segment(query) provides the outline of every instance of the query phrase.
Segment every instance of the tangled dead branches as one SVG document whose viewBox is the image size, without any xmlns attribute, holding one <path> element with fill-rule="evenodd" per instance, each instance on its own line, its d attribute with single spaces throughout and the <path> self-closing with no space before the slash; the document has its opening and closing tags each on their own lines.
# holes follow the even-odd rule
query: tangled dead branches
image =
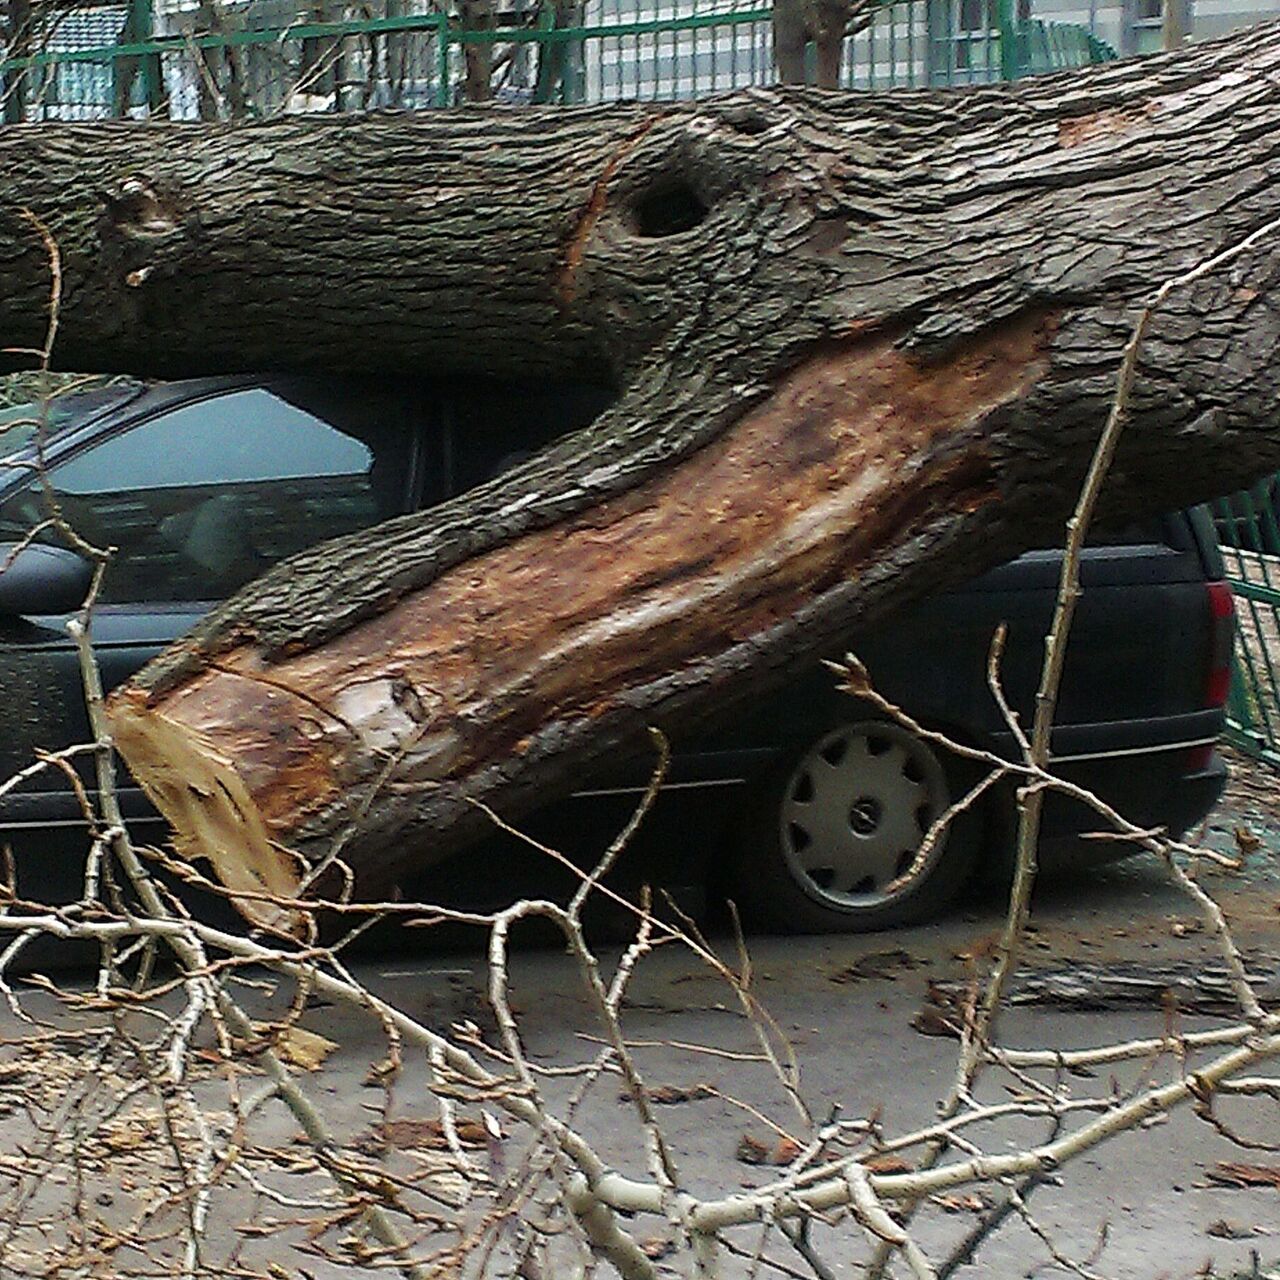
<svg viewBox="0 0 1280 1280">
<path fill-rule="evenodd" d="M 1034 1191 L 1097 1146 L 1185 1105 L 1223 1131 L 1214 1101 L 1231 1095 L 1273 1104 L 1280 1088 L 1265 1066 L 1280 1053 L 1280 1018 L 1261 1007 L 1223 913 L 1195 877 L 1208 853 L 1141 828 L 1051 772 L 1047 744 L 1084 532 L 1125 414 L 1129 385 L 1148 310 L 1130 343 L 1113 413 L 1073 523 L 1036 722 L 1028 736 L 1002 701 L 998 637 L 991 658 L 991 688 L 1024 752 L 1016 763 L 940 738 L 877 695 L 854 658 L 835 666 L 845 687 L 921 734 L 985 767 L 983 779 L 938 822 L 926 841 L 998 781 L 1015 778 L 1022 803 L 1017 877 L 992 970 L 956 1007 L 959 1050 L 950 1091 L 937 1116 L 898 1131 L 877 1115 L 812 1114 L 795 1049 L 759 997 L 745 944 L 727 959 L 678 913 L 658 914 L 647 897 L 632 905 L 634 937 L 617 956 L 592 947 L 582 917 L 661 787 L 665 749 L 635 817 L 565 903 L 526 898 L 495 914 L 464 913 L 433 903 L 326 904 L 357 923 L 334 942 L 298 946 L 219 927 L 193 915 L 165 872 L 217 889 L 193 869 L 134 845 L 119 812 L 91 635 L 93 593 L 74 626 L 95 742 L 96 800 L 80 787 L 91 837 L 79 901 L 58 907 L 22 899 L 11 865 L 3 889 L 3 925 L 12 937 L 0 954 L 0 992 L 11 1018 L 0 1078 L 5 1137 L 0 1156 L 0 1270 L 23 1275 L 314 1276 L 387 1269 L 415 1279 L 449 1276 L 589 1277 L 603 1262 L 627 1280 L 651 1280 L 661 1274 L 829 1276 L 857 1255 L 875 1275 L 897 1267 L 918 1278 L 951 1275 L 1008 1218 L 1023 1221 L 1055 1264 L 1091 1277 L 1096 1257 L 1069 1258 L 1030 1207 Z M 1040 797 L 1056 788 L 1091 806 L 1116 835 L 1158 855 L 1201 913 L 1229 974 L 1239 1016 L 1228 1026 L 1073 1049 L 1008 1046 L 998 1032 L 1008 981 L 1018 962 L 1034 872 Z M 698 1184 L 660 1112 L 667 1095 L 649 1082 L 645 1047 L 627 1033 L 632 988 L 657 951 L 680 947 L 720 984 L 736 1033 L 723 1044 L 667 1044 L 703 1060 L 733 1061 L 735 1089 L 709 1095 L 768 1128 L 767 1175 L 748 1188 Z M 488 934 L 486 1005 L 445 1026 L 388 997 L 346 961 L 348 946 L 371 921 L 389 916 L 467 924 Z M 532 916 L 558 929 L 595 1025 L 551 1057 L 529 1050 L 513 981 L 511 930 Z M 41 937 L 94 944 L 99 964 L 84 986 L 12 977 L 26 949 Z M 980 1188 L 980 1222 L 929 1255 L 917 1237 L 917 1212 Z M 349 1081 L 352 1056 L 361 1054 L 376 1107 L 325 1091 L 330 1070 Z M 602 1093 L 624 1099 L 630 1121 L 592 1129 L 588 1104 Z M 72 752 L 40 758 L 32 769 L 73 771 Z M 319 1031 L 362 1023 L 369 1030 L 342 1044 Z M 314 918 L 326 903 L 272 900 Z"/>
</svg>

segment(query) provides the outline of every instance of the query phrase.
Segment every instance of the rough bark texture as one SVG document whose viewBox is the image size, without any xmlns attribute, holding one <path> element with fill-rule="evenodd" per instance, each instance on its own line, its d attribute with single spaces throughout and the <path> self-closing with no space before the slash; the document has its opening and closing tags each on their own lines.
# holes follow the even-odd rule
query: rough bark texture
<svg viewBox="0 0 1280 1280">
<path fill-rule="evenodd" d="M 37 127 L 0 130 L 0 336 L 35 346 L 45 285 L 41 246 L 14 210 L 27 206 L 53 226 L 66 255 L 67 293 L 57 356 L 62 364 L 175 374 L 257 366 L 595 375 L 615 382 L 619 399 L 592 427 L 461 500 L 301 556 L 263 577 L 113 699 L 119 747 L 192 851 L 210 855 L 228 880 L 286 889 L 338 843 L 369 889 L 457 846 L 484 822 L 473 800 L 500 801 L 506 813 L 564 786 L 585 759 L 635 743 L 647 722 L 669 724 L 807 662 L 886 609 L 1016 551 L 1061 519 L 1106 412 L 1120 350 L 1138 307 L 1156 285 L 1280 215 L 1280 26 L 1190 51 L 1017 85 L 950 93 L 847 95 L 767 89 L 698 104 L 294 120 L 250 127 Z M 1276 410 L 1280 368 L 1280 244 L 1270 241 L 1172 300 L 1153 326 L 1111 495 L 1132 508 L 1182 505 L 1280 465 Z"/>
</svg>

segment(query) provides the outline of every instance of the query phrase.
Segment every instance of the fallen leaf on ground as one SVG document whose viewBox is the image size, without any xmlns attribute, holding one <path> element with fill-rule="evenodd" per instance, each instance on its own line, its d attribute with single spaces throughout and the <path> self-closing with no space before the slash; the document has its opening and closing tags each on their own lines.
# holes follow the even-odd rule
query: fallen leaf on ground
<svg viewBox="0 0 1280 1280">
<path fill-rule="evenodd" d="M 355 1143 L 357 1149 L 367 1153 L 379 1153 L 388 1148 L 400 1150 L 448 1150 L 449 1145 L 442 1122 L 438 1119 L 422 1119 L 404 1118 L 379 1124 Z M 455 1130 L 460 1144 L 465 1147 L 483 1147 L 488 1139 L 483 1121 L 461 1117 L 455 1123 Z"/>
<path fill-rule="evenodd" d="M 745 1134 L 740 1137 L 737 1148 L 737 1157 L 740 1162 L 755 1165 L 785 1166 L 791 1164 L 798 1156 L 803 1148 L 793 1139 L 782 1137 L 771 1143 L 762 1141 L 749 1134 Z"/>
<path fill-rule="evenodd" d="M 774 1149 L 773 1156 L 773 1162 L 778 1165 L 789 1165 L 800 1156 L 803 1146 L 791 1138 L 780 1138 Z"/>
<path fill-rule="evenodd" d="M 910 1162 L 898 1155 L 891 1153 L 872 1156 L 862 1162 L 865 1169 L 869 1172 L 883 1174 L 895 1174 L 911 1172 L 914 1167 Z"/>
<path fill-rule="evenodd" d="M 1210 1180 L 1224 1186 L 1240 1188 L 1263 1186 L 1269 1186 L 1280 1190 L 1280 1167 L 1219 1161 L 1206 1172 Z"/>
<path fill-rule="evenodd" d="M 1247 855 L 1256 851 L 1262 846 L 1263 842 L 1252 830 L 1243 826 L 1237 826 L 1233 832 L 1235 843 L 1242 854 Z"/>
<path fill-rule="evenodd" d="M 864 955 L 852 964 L 829 975 L 829 981 L 840 984 L 876 979 L 894 978 L 898 972 L 918 968 L 922 962 L 905 950 L 897 948 Z"/>
<path fill-rule="evenodd" d="M 1227 1219 L 1219 1219 L 1208 1226 L 1206 1230 L 1209 1235 L 1225 1239 L 1244 1239 L 1251 1238 L 1260 1234 L 1258 1227 Z"/>
<path fill-rule="evenodd" d="M 276 1041 L 277 1054 L 286 1062 L 309 1071 L 316 1071 L 333 1051 L 338 1048 L 337 1043 L 315 1032 L 293 1024 L 288 1027 Z"/>
<path fill-rule="evenodd" d="M 700 1082 L 687 1086 L 670 1084 L 658 1086 L 648 1091 L 647 1096 L 651 1102 L 664 1105 L 674 1105 L 716 1096 L 716 1091 L 712 1086 L 704 1082 Z M 618 1102 L 629 1102 L 632 1098 L 631 1092 L 623 1090 L 618 1093 Z"/>
<path fill-rule="evenodd" d="M 946 1212 L 950 1213 L 971 1212 L 980 1212 L 986 1207 L 982 1199 L 977 1194 L 965 1194 L 963 1195 L 940 1195 L 934 1198 L 936 1203 Z"/>
<path fill-rule="evenodd" d="M 922 1034 L 931 1036 L 958 1037 L 960 1028 L 952 1015 L 932 1005 L 926 1005 L 918 1011 L 911 1021 L 911 1026 Z"/>
<path fill-rule="evenodd" d="M 674 1241 L 659 1237 L 653 1237 L 640 1242 L 640 1249 L 650 1260 L 659 1260 L 673 1253 L 675 1249 Z"/>
<path fill-rule="evenodd" d="M 395 1076 L 399 1069 L 398 1063 L 389 1057 L 375 1063 L 370 1066 L 364 1078 L 362 1083 L 366 1085 L 384 1085 L 387 1081 Z"/>
</svg>

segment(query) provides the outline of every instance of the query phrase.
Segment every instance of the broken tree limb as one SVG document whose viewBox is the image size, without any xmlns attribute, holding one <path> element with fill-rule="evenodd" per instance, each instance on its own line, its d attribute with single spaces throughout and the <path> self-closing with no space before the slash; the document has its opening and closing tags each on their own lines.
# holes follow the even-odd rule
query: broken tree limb
<svg viewBox="0 0 1280 1280">
<path fill-rule="evenodd" d="M 118 746 L 191 855 L 209 856 L 228 884 L 287 893 L 338 848 L 368 891 L 458 847 L 484 826 L 478 800 L 512 813 L 569 786 L 584 764 L 782 677 L 891 608 L 1023 549 L 1063 518 L 1104 419 L 1131 320 L 1157 285 L 1280 214 L 1280 27 L 1270 24 L 1214 45 L 1051 79 L 955 93 L 848 95 L 761 89 L 703 103 L 290 120 L 254 126 L 54 126 L 0 131 L 0 168 L 13 176 L 0 207 L 0 331 L 18 347 L 38 328 L 43 258 L 13 207 L 33 209 L 61 240 L 67 283 L 57 356 L 64 365 L 180 374 L 249 367 L 532 373 L 611 380 L 618 398 L 593 426 L 459 500 L 298 556 L 249 586 L 111 700 Z M 1112 511 L 1169 508 L 1230 489 L 1279 464 L 1280 249 L 1268 241 L 1167 303 L 1152 323 L 1110 492 Z"/>
</svg>

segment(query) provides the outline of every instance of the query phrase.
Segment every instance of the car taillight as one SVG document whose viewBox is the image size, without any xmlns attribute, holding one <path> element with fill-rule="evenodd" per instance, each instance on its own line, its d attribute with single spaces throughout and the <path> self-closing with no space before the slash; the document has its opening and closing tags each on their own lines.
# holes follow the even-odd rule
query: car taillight
<svg viewBox="0 0 1280 1280">
<path fill-rule="evenodd" d="M 1204 707 L 1214 709 L 1223 707 L 1228 699 L 1232 672 L 1232 656 L 1235 622 L 1233 595 L 1227 582 L 1217 581 L 1206 584 L 1211 626 L 1204 699 Z M 1183 766 L 1188 774 L 1207 770 L 1212 765 L 1215 749 L 1214 743 L 1207 743 L 1190 748 L 1184 757 Z"/>
<path fill-rule="evenodd" d="M 1206 587 L 1210 606 L 1211 636 L 1205 695 L 1205 707 L 1215 708 L 1224 706 L 1227 700 L 1231 678 L 1231 661 L 1234 630 L 1234 605 L 1231 590 L 1226 582 L 1209 582 Z"/>
</svg>

